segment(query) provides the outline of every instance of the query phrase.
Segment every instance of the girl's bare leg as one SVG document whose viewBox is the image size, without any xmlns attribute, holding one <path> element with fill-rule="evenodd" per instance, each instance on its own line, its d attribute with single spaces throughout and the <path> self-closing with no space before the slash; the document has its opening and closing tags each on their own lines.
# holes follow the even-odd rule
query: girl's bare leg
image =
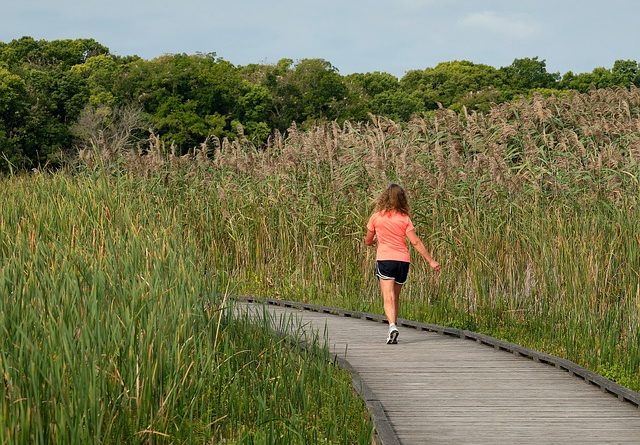
<svg viewBox="0 0 640 445">
<path fill-rule="evenodd" d="M 388 280 L 380 279 L 380 287 L 383 299 L 384 304 L 384 308 L 385 314 L 389 324 L 397 322 L 398 306 L 398 300 L 396 296 L 395 287 L 397 284 L 392 280 Z"/>
<path fill-rule="evenodd" d="M 394 294 L 394 302 L 395 310 L 396 320 L 399 313 L 399 299 L 402 288 L 402 285 L 398 284 L 394 282 L 393 292 Z"/>
</svg>

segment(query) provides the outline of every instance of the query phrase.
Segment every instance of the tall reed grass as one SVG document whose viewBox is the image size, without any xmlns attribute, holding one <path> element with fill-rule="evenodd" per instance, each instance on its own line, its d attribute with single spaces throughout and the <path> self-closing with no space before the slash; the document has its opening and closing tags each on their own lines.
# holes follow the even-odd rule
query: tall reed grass
<svg viewBox="0 0 640 445">
<path fill-rule="evenodd" d="M 330 366 L 328 353 L 316 346 L 301 351 L 274 334 L 271 322 L 255 323 L 224 310 L 221 296 L 233 289 L 234 275 L 217 271 L 213 257 L 225 256 L 213 236 L 217 210 L 209 202 L 210 189 L 186 182 L 166 184 L 160 180 L 113 177 L 101 173 L 71 176 L 63 174 L 0 178 L 0 443 L 371 443 L 371 426 L 362 403 L 353 392 L 349 375 Z"/>
<path fill-rule="evenodd" d="M 138 151 L 82 152 L 73 173 L 4 179 L 0 185 L 0 289 L 1 363 L 0 442 L 89 441 L 232 441 L 355 442 L 369 439 L 360 402 L 352 400 L 347 379 L 306 356 L 283 347 L 268 329 L 223 316 L 218 330 L 215 293 L 252 293 L 381 312 L 382 307 L 373 273 L 374 251 L 363 246 L 364 227 L 378 193 L 391 181 L 399 181 L 409 192 L 415 227 L 444 268 L 438 276 L 415 260 L 402 300 L 401 316 L 480 331 L 571 359 L 636 390 L 640 389 L 640 183 L 640 90 L 599 90 L 589 94 L 533 99 L 499 106 L 485 114 L 445 111 L 401 125 L 374 116 L 369 124 L 328 124 L 303 132 L 292 126 L 286 135 L 274 134 L 267 147 L 254 147 L 247 141 L 209 140 L 188 156 L 176 157 L 155 138 Z"/>
<path fill-rule="evenodd" d="M 211 269 L 227 280 L 231 275 L 241 291 L 381 312 L 381 305 L 372 271 L 374 254 L 362 245 L 363 228 L 378 194 L 391 181 L 400 182 L 410 193 L 413 223 L 444 268 L 435 276 L 416 260 L 402 298 L 401 316 L 481 331 L 571 359 L 632 388 L 640 390 L 640 235 L 638 202 L 640 195 L 640 90 L 598 90 L 585 94 L 533 98 L 496 106 L 486 114 L 439 110 L 432 117 L 418 118 L 403 126 L 376 116 L 368 123 L 329 123 L 304 132 L 292 126 L 286 135 L 274 134 L 267 147 L 255 148 L 247 141 L 210 140 L 188 156 L 178 157 L 166 152 L 157 140 L 143 151 L 122 153 L 116 161 L 101 159 L 99 153 L 83 153 L 83 166 L 105 161 L 113 169 L 144 178 L 162 175 L 170 181 L 188 177 L 203 184 L 202 200 L 192 217 L 209 220 L 211 251 L 225 253 L 212 256 Z"/>
</svg>

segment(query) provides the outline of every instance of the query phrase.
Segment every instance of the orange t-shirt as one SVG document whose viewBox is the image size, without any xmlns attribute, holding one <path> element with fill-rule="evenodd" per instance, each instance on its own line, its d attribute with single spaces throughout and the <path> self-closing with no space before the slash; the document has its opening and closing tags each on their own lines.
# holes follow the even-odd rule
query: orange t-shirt
<svg viewBox="0 0 640 445">
<path fill-rule="evenodd" d="M 410 262 L 410 257 L 408 248 L 405 239 L 406 233 L 414 229 L 412 222 L 409 216 L 395 211 L 381 211 L 373 214 L 367 224 L 367 229 L 373 232 L 377 235 L 377 249 L 376 260 L 392 260 Z"/>
</svg>

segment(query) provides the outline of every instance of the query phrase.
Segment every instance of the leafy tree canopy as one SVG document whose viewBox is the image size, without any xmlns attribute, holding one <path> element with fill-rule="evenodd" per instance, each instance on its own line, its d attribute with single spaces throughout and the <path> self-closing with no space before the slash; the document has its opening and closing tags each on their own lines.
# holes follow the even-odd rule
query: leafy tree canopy
<svg viewBox="0 0 640 445">
<path fill-rule="evenodd" d="M 501 68 L 500 70 L 504 77 L 504 83 L 509 89 L 519 92 L 537 88 L 551 88 L 555 87 L 560 78 L 560 73 L 548 73 L 546 69 L 546 60 L 538 60 L 538 57 L 529 58 L 515 59 L 510 66 Z"/>
<path fill-rule="evenodd" d="M 476 64 L 469 61 L 442 62 L 435 67 L 422 70 L 409 71 L 400 81 L 402 87 L 405 91 L 414 92 L 421 95 L 426 110 L 438 108 L 438 104 L 447 107 L 458 104 L 465 95 L 472 92 L 476 93 L 489 88 L 501 87 L 502 79 L 499 72 L 496 68 L 482 64 Z"/>
<path fill-rule="evenodd" d="M 61 152 L 72 151 L 76 143 L 74 135 L 97 130 L 95 124 L 75 133 L 69 129 L 90 121 L 91 110 L 133 110 L 140 115 L 118 122 L 145 122 L 168 144 L 173 144 L 179 153 L 184 153 L 211 136 L 249 139 L 260 147 L 275 130 L 285 131 L 293 121 L 304 127 L 328 120 L 367 120 L 372 112 L 401 122 L 439 107 L 487 111 L 491 105 L 534 92 L 549 94 L 574 90 L 583 92 L 596 88 L 640 86 L 640 64 L 633 60 L 616 60 L 611 68 L 598 67 L 588 73 L 548 73 L 545 59 L 535 57 L 514 59 L 510 65 L 498 68 L 466 61 L 443 62 L 433 67 L 409 71 L 400 79 L 386 72 L 355 73 L 344 76 L 328 61 L 321 59 L 282 59 L 274 64 L 252 64 L 237 67 L 213 53 L 171 54 L 148 60 L 135 56 L 116 56 L 94 39 L 38 40 L 31 37 L 23 37 L 7 43 L 0 42 L 0 152 L 0 170 L 6 170 L 8 163 L 19 168 L 58 164 Z M 132 131 L 145 132 L 138 123 Z"/>
</svg>

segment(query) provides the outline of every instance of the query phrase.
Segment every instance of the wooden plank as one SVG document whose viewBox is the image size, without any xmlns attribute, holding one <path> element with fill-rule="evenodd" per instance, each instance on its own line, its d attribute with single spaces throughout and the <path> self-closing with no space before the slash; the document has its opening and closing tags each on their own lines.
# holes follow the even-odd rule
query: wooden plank
<svg viewBox="0 0 640 445">
<path fill-rule="evenodd" d="M 570 443 L 575 444 L 640 443 L 640 410 L 631 404 L 623 403 L 598 387 L 572 376 L 569 372 L 477 342 L 415 329 L 401 328 L 399 345 L 384 345 L 387 329 L 386 324 L 351 317 L 337 316 L 269 305 L 267 309 L 275 326 L 292 333 L 297 338 L 318 341 L 347 363 L 367 386 L 369 403 L 379 403 L 400 443 L 488 443 Z M 247 312 L 258 318 L 266 313 L 261 305 L 245 305 Z M 463 335 L 463 331 L 449 331 Z M 547 359 L 545 355 L 538 355 L 543 360 Z"/>
</svg>

